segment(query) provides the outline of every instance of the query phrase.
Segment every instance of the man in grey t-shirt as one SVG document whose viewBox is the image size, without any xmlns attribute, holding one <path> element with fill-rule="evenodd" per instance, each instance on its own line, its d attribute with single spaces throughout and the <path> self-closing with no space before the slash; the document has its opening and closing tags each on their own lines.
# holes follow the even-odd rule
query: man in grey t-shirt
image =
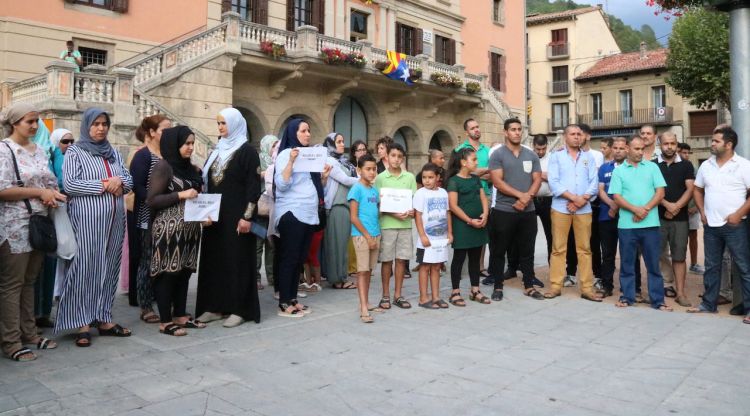
<svg viewBox="0 0 750 416">
<path fill-rule="evenodd" d="M 523 127 L 519 119 L 511 118 L 504 122 L 505 138 L 505 145 L 491 154 L 488 167 L 493 186 L 497 189 L 496 203 L 490 214 L 490 226 L 489 232 L 493 240 L 491 256 L 498 262 L 498 270 L 504 270 L 504 260 L 509 247 L 517 247 L 519 257 L 519 267 L 522 272 L 525 294 L 535 299 L 544 299 L 543 295 L 534 288 L 533 282 L 534 272 L 533 267 L 535 242 L 537 231 L 537 222 L 533 199 L 541 186 L 542 176 L 539 158 L 533 151 L 521 145 Z M 496 277 L 492 299 L 498 301 L 503 299 L 503 277 Z"/>
</svg>

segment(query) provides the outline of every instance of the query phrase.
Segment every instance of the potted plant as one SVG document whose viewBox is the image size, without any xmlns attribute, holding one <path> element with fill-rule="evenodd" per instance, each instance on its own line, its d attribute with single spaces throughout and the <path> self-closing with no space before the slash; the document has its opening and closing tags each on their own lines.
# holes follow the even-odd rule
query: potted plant
<svg viewBox="0 0 750 416">
<path fill-rule="evenodd" d="M 438 85 L 444 87 L 456 88 L 457 89 L 463 87 L 463 81 L 457 76 L 450 74 L 442 72 L 433 72 L 430 77 L 433 82 Z"/>
<path fill-rule="evenodd" d="M 351 52 L 346 55 L 346 62 L 350 65 L 358 68 L 362 68 L 367 64 L 367 60 L 363 54 L 359 52 Z"/>
<path fill-rule="evenodd" d="M 481 84 L 478 82 L 472 81 L 466 83 L 466 89 L 467 93 L 472 94 L 478 94 L 481 90 Z"/>
<path fill-rule="evenodd" d="M 340 49 L 336 48 L 323 48 L 321 51 L 321 56 L 324 62 L 325 63 L 331 65 L 341 65 L 346 64 L 347 57 Z"/>
<path fill-rule="evenodd" d="M 286 55 L 285 45 L 281 43 L 276 42 L 267 40 L 260 43 L 260 48 L 263 53 L 276 59 Z"/>
<path fill-rule="evenodd" d="M 413 69 L 410 69 L 410 80 L 413 81 L 419 80 L 422 78 L 423 72 L 421 68 L 417 68 Z"/>
<path fill-rule="evenodd" d="M 378 70 L 382 72 L 383 71 L 387 68 L 390 63 L 387 61 L 378 60 L 373 62 L 373 67 Z"/>
</svg>

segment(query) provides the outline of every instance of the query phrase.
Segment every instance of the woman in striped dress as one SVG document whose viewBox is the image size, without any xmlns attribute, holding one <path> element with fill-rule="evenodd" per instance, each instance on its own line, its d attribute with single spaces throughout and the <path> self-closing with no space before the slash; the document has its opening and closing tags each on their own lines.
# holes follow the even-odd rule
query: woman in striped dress
<svg viewBox="0 0 750 416">
<path fill-rule="evenodd" d="M 78 251 L 67 271 L 63 285 L 55 327 L 56 331 L 78 328 L 75 345 L 86 347 L 91 345 L 90 324 L 97 324 L 100 336 L 130 337 L 130 331 L 112 322 L 112 307 L 117 286 L 125 227 L 125 214 L 123 194 L 129 192 L 133 185 L 131 176 L 124 166 L 122 157 L 110 144 L 106 138 L 111 124 L 108 114 L 98 107 L 84 111 L 79 140 L 67 150 L 63 168 L 64 187 L 69 198 L 68 212 L 78 245 Z"/>
</svg>

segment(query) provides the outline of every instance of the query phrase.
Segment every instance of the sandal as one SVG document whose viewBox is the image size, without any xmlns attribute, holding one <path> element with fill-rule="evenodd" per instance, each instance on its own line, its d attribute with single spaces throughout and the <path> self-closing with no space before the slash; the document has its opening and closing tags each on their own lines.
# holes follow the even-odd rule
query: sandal
<svg viewBox="0 0 750 416">
<path fill-rule="evenodd" d="M 449 308 L 449 306 L 447 302 L 442 299 L 439 299 L 433 302 L 438 305 L 441 309 L 445 309 Z"/>
<path fill-rule="evenodd" d="M 360 315 L 360 318 L 363 323 L 372 323 L 374 322 L 374 318 L 369 314 L 365 315 Z"/>
<path fill-rule="evenodd" d="M 279 307 L 280 311 L 277 314 L 278 316 L 292 318 L 301 318 L 305 316 L 305 315 L 302 311 L 291 305 L 287 304 L 280 304 Z M 288 310 L 291 309 L 291 311 Z"/>
<path fill-rule="evenodd" d="M 440 306 L 438 305 L 433 301 L 429 300 L 429 301 L 422 303 L 418 303 L 418 307 L 419 306 L 426 309 L 440 309 Z"/>
<path fill-rule="evenodd" d="M 55 341 L 54 341 L 50 339 L 42 337 L 40 337 L 36 343 L 32 342 L 32 344 L 36 345 L 37 350 L 57 349 L 58 345 Z"/>
<path fill-rule="evenodd" d="M 483 304 L 489 304 L 491 303 L 490 299 L 479 291 L 474 292 L 473 290 L 471 293 L 470 291 L 470 300 Z"/>
<path fill-rule="evenodd" d="M 745 324 L 750 324 L 750 315 L 746 316 L 745 316 L 742 321 Z"/>
<path fill-rule="evenodd" d="M 88 332 L 80 332 L 75 335 L 75 345 L 79 347 L 89 347 L 91 344 L 91 334 Z"/>
<path fill-rule="evenodd" d="M 583 293 L 582 295 L 581 293 L 581 298 L 589 301 L 596 302 L 602 302 L 602 297 L 599 295 L 592 293 Z"/>
<path fill-rule="evenodd" d="M 685 312 L 690 313 L 698 313 L 715 314 L 718 312 L 716 311 L 711 311 L 705 308 L 705 307 L 702 303 L 697 307 L 690 308 Z"/>
<path fill-rule="evenodd" d="M 658 305 L 658 307 L 654 308 L 660 311 L 668 312 L 672 312 L 673 310 L 673 308 L 665 304 L 660 304 L 662 305 Z"/>
<path fill-rule="evenodd" d="M 9 355 L 9 358 L 17 362 L 27 362 L 34 361 L 37 357 L 30 349 L 26 348 L 22 348 Z"/>
<path fill-rule="evenodd" d="M 126 337 L 132 336 L 131 330 L 124 328 L 118 324 L 114 324 L 113 326 L 107 329 L 98 328 L 99 334 L 101 336 Z"/>
<path fill-rule="evenodd" d="M 374 307 L 368 308 L 368 311 L 371 312 L 380 313 L 384 313 L 385 311 L 386 310 L 382 308 L 378 306 L 379 307 Z"/>
<path fill-rule="evenodd" d="M 351 282 L 338 282 L 340 283 L 333 284 L 331 287 L 334 289 L 357 289 L 357 285 Z"/>
<path fill-rule="evenodd" d="M 465 307 L 466 306 L 466 302 L 465 301 L 461 296 L 460 292 L 455 292 L 457 293 L 452 293 L 450 297 L 449 298 L 449 302 L 455 306 L 461 307 Z"/>
<path fill-rule="evenodd" d="M 306 292 L 310 291 L 310 287 L 311 287 L 308 283 L 304 282 L 306 283 L 300 283 L 297 290 L 299 291 Z"/>
<path fill-rule="evenodd" d="M 160 333 L 167 335 L 180 337 L 181 336 L 185 336 L 188 334 L 187 333 L 184 329 L 184 328 L 179 325 L 172 323 L 171 323 L 164 328 L 159 330 Z"/>
<path fill-rule="evenodd" d="M 183 324 L 175 323 L 175 325 L 177 325 L 183 328 L 198 329 L 202 329 L 207 327 L 207 324 L 206 324 L 202 322 L 190 319 Z"/>
<path fill-rule="evenodd" d="M 633 305 L 623 299 L 620 300 L 618 300 L 615 304 L 616 307 L 621 308 L 631 307 Z"/>
<path fill-rule="evenodd" d="M 410 309 L 412 306 L 406 299 L 402 297 L 397 297 L 393 303 L 400 308 L 405 309 Z"/>
<path fill-rule="evenodd" d="M 675 298 L 677 295 L 677 293 L 674 287 L 670 286 L 664 288 L 664 296 L 666 297 Z"/>
<path fill-rule="evenodd" d="M 142 311 L 140 315 L 140 319 L 144 322 L 148 324 L 152 324 L 159 323 L 160 321 L 160 316 L 155 313 L 154 311 L 150 310 L 146 311 Z"/>
<path fill-rule="evenodd" d="M 322 287 L 321 285 L 317 283 L 314 283 L 310 285 L 309 286 L 308 292 L 310 292 L 314 293 L 322 291 Z"/>
<path fill-rule="evenodd" d="M 527 296 L 537 300 L 544 300 L 545 296 L 540 292 L 533 287 L 532 288 L 526 289 L 524 293 Z"/>
<path fill-rule="evenodd" d="M 386 310 L 387 310 L 391 309 L 391 305 L 390 298 L 391 297 L 385 296 L 380 299 L 378 306 L 383 309 Z"/>
<path fill-rule="evenodd" d="M 296 299 L 295 299 L 290 300 L 290 304 L 303 314 L 306 315 L 313 312 L 312 311 L 307 305 L 300 304 Z"/>
<path fill-rule="evenodd" d="M 561 293 L 559 292 L 548 292 L 544 293 L 544 298 L 547 299 L 552 299 L 561 296 Z"/>
</svg>

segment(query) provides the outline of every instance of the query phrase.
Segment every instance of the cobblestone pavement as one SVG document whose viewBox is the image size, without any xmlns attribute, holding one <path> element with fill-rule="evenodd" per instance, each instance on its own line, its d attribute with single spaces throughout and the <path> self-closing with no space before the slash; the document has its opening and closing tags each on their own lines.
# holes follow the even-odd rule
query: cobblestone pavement
<svg viewBox="0 0 750 416">
<path fill-rule="evenodd" d="M 181 339 L 158 334 L 158 326 L 139 322 L 137 308 L 128 307 L 125 295 L 116 298 L 115 318 L 135 331 L 129 339 L 94 337 L 92 348 L 75 348 L 70 335 L 58 337 L 59 349 L 41 352 L 38 361 L 23 364 L 0 359 L 0 415 L 353 415 L 496 415 L 747 415 L 750 404 L 744 377 L 750 369 L 750 328 L 735 317 L 690 315 L 682 312 L 662 313 L 643 306 L 621 310 L 609 304 L 597 304 L 578 299 L 576 288 L 566 288 L 567 296 L 543 302 L 524 297 L 515 278 L 502 302 L 484 305 L 469 301 L 466 308 L 393 310 L 375 317 L 374 325 L 359 323 L 356 291 L 327 289 L 306 299 L 314 313 L 297 321 L 277 316 L 270 289 L 260 292 L 264 316 L 261 324 L 246 324 L 227 330 L 216 322 Z M 417 277 L 407 280 L 405 293 L 416 307 Z M 380 291 L 379 279 L 375 279 L 370 298 L 378 299 Z M 444 275 L 442 294 L 447 297 L 450 279 Z M 546 269 L 538 269 L 540 278 L 546 278 Z"/>
</svg>

